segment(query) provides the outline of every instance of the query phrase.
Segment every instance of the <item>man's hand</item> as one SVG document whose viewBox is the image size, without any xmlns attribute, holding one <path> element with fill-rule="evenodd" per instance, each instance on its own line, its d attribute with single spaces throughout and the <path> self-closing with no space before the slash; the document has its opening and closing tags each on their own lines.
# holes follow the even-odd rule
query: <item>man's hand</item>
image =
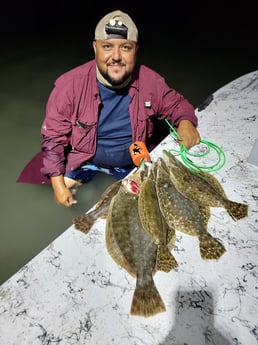
<svg viewBox="0 0 258 345">
<path fill-rule="evenodd" d="M 195 145 L 199 144 L 201 139 L 198 131 L 194 125 L 188 120 L 184 120 L 180 121 L 177 131 L 180 137 L 180 139 L 178 139 L 179 144 L 183 143 L 187 149 L 189 149 Z"/>
<path fill-rule="evenodd" d="M 65 206 L 65 207 L 69 207 L 77 203 L 77 200 L 75 200 L 71 191 L 65 184 L 63 175 L 61 175 L 52 177 L 51 178 L 52 187 L 54 191 L 54 196 L 58 204 L 61 204 Z"/>
</svg>

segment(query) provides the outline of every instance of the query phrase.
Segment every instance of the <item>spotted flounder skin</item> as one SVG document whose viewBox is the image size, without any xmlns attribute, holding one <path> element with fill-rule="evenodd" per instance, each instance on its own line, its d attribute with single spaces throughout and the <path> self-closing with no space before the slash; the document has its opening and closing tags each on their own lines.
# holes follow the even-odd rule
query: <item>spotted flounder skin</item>
<svg viewBox="0 0 258 345">
<path fill-rule="evenodd" d="M 178 191 L 188 198 L 203 206 L 218 207 L 224 207 L 234 221 L 244 218 L 248 215 L 248 205 L 243 203 L 236 202 L 228 199 L 222 187 L 216 179 L 209 173 L 200 171 L 199 173 L 195 173 L 188 168 L 181 162 L 175 158 L 171 152 L 163 150 L 163 156 L 170 174 L 170 178 Z"/>
<path fill-rule="evenodd" d="M 112 258 L 117 264 L 119 266 L 126 270 L 133 278 L 136 278 L 137 276 L 135 271 L 130 264 L 126 259 L 123 254 L 118 244 L 114 233 L 113 230 L 111 222 L 111 217 L 108 216 L 106 220 L 105 232 L 105 236 L 106 246 L 108 252 Z M 112 208 L 112 202 L 111 200 L 110 209 Z"/>
<path fill-rule="evenodd" d="M 113 197 L 109 207 L 108 218 L 106 223 L 108 228 L 106 230 L 108 241 L 108 234 L 112 232 L 115 243 L 115 251 L 111 242 L 107 243 L 108 251 L 115 262 L 120 263 L 127 271 L 130 266 L 130 271 L 134 272 L 136 276 L 136 285 L 131 305 L 130 314 L 146 317 L 149 317 L 165 311 L 166 309 L 163 301 L 156 287 L 153 279 L 153 275 L 156 269 L 157 247 L 147 232 L 143 228 L 139 217 L 138 206 L 138 195 L 128 190 L 128 181 L 124 179 L 117 194 Z M 118 247 L 122 255 L 118 255 L 119 259 L 117 262 Z"/>
<path fill-rule="evenodd" d="M 106 230 L 105 234 L 107 250 L 117 264 L 122 267 L 130 274 L 136 279 L 136 273 L 129 263 L 125 258 L 116 240 L 112 227 L 111 218 L 108 214 L 106 221 Z M 140 185 L 142 181 L 147 174 L 147 167 L 143 166 L 140 166 L 123 180 L 123 188 L 124 190 L 133 194 L 139 194 L 140 189 Z M 110 203 L 109 211 L 111 212 L 112 204 Z M 118 193 L 120 186 L 117 191 Z"/>
<path fill-rule="evenodd" d="M 226 250 L 223 244 L 211 235 L 208 232 L 207 228 L 210 215 L 210 208 L 206 206 L 202 206 L 190 199 L 186 197 L 178 191 L 173 183 L 170 179 L 169 173 L 167 169 L 165 161 L 161 158 L 159 158 L 156 163 L 157 167 L 156 182 L 156 191 L 158 198 L 161 212 L 163 213 L 164 217 L 169 225 L 172 224 L 176 230 L 192 236 L 197 236 L 199 240 L 199 244 L 200 254 L 203 259 L 219 259 L 224 254 Z"/>
<path fill-rule="evenodd" d="M 152 239 L 158 247 L 157 260 L 157 269 L 163 271 L 168 272 L 179 266 L 171 251 L 171 243 L 175 235 L 175 230 L 173 226 L 169 227 L 162 214 L 160 208 L 156 192 L 155 185 L 155 164 L 151 164 L 153 165 L 148 169 L 148 175 L 144 179 L 140 187 L 139 199 L 138 203 L 140 219 L 144 229 L 149 233 Z"/>
</svg>

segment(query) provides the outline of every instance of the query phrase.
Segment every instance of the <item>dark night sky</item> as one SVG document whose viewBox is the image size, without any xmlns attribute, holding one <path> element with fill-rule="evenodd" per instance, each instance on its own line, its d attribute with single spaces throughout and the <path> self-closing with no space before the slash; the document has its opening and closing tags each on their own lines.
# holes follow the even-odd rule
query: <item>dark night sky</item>
<svg viewBox="0 0 258 345">
<path fill-rule="evenodd" d="M 49 37 L 55 33 L 62 35 L 92 38 L 95 26 L 98 20 L 109 11 L 116 9 L 120 9 L 128 13 L 135 21 L 140 31 L 142 40 L 155 44 L 161 41 L 173 45 L 173 42 L 191 44 L 198 50 L 204 47 L 221 46 L 226 49 L 241 49 L 254 51 L 258 42 L 253 42 L 257 37 L 257 20 L 254 5 L 250 6 L 248 1 L 237 4 L 229 5 L 226 0 L 222 2 L 200 1 L 186 1 L 182 0 L 174 2 L 150 4 L 150 1 L 90 1 L 45 0 L 32 2 L 26 1 L 8 2 L 1 8 L 0 27 L 3 36 L 7 40 L 14 40 L 20 37 L 35 38 L 44 36 Z"/>
</svg>

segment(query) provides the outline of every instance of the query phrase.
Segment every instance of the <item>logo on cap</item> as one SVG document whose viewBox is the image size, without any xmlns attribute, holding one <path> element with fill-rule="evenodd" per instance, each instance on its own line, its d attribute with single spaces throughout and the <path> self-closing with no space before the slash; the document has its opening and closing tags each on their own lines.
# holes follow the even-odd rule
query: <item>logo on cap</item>
<svg viewBox="0 0 258 345">
<path fill-rule="evenodd" d="M 107 35 L 107 38 L 123 38 L 127 39 L 127 34 L 128 30 L 127 26 L 124 25 L 121 20 L 111 19 L 110 19 L 109 23 L 105 25 L 105 31 Z"/>
</svg>

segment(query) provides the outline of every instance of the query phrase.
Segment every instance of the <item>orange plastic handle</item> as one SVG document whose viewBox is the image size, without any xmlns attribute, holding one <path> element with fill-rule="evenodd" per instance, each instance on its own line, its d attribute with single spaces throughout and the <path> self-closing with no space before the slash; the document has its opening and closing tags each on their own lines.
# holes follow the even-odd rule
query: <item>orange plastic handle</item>
<svg viewBox="0 0 258 345">
<path fill-rule="evenodd" d="M 134 164 L 137 166 L 141 166 L 140 165 L 143 161 L 150 162 L 151 162 L 151 158 L 147 148 L 144 142 L 140 141 L 135 141 L 137 142 L 132 143 L 129 148 L 130 154 Z"/>
</svg>

